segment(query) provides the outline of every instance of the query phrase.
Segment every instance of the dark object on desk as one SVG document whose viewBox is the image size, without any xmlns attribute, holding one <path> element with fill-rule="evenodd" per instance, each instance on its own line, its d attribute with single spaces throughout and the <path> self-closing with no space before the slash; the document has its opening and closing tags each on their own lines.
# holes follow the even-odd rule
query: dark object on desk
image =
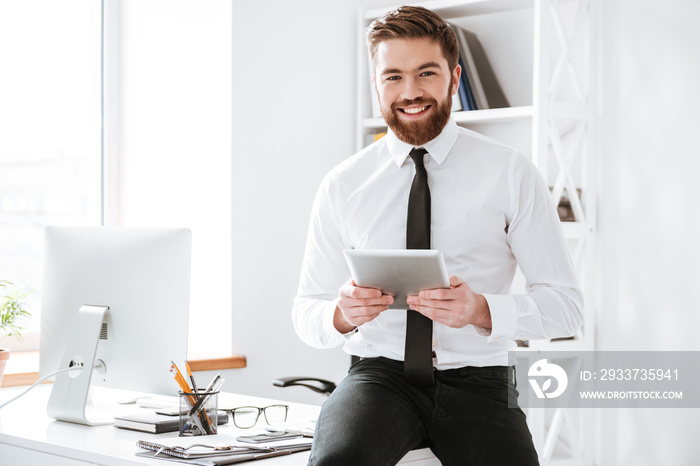
<svg viewBox="0 0 700 466">
<path fill-rule="evenodd" d="M 335 383 L 327 380 L 311 377 L 284 377 L 273 380 L 273 385 L 279 387 L 302 386 L 307 388 L 315 392 L 328 396 L 333 392 L 336 387 Z"/>
<path fill-rule="evenodd" d="M 150 412 L 140 413 L 115 417 L 115 427 L 144 432 L 157 434 L 169 432 L 175 432 L 179 430 L 179 418 Z M 228 422 L 228 416 L 225 412 L 218 414 L 218 425 L 225 424 Z"/>
</svg>

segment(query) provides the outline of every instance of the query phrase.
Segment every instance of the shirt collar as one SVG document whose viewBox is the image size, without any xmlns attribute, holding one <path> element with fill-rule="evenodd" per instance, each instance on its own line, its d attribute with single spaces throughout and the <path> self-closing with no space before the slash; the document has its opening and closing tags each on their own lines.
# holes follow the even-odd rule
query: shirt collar
<svg viewBox="0 0 700 466">
<path fill-rule="evenodd" d="M 430 155 L 439 165 L 444 162 L 457 139 L 459 131 L 457 124 L 451 117 L 442 132 L 435 138 L 422 146 L 427 150 Z M 386 137 L 387 139 L 387 147 L 392 158 L 399 168 L 405 162 L 414 146 L 398 139 L 398 138 L 389 127 Z"/>
</svg>

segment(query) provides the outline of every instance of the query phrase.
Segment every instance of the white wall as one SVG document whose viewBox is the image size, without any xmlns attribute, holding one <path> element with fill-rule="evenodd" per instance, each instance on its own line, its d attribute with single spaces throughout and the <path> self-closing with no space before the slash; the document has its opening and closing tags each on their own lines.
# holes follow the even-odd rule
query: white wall
<svg viewBox="0 0 700 466">
<path fill-rule="evenodd" d="M 186 227 L 192 230 L 192 258 L 190 292 L 189 357 L 197 359 L 227 355 L 231 348 L 230 287 L 230 196 L 231 112 L 231 6 L 226 2 L 211 0 L 193 2 L 189 0 L 123 0 L 107 2 L 109 24 L 115 31 L 106 62 L 112 73 L 107 75 L 106 134 L 107 172 L 108 194 L 116 201 L 106 210 L 107 225 L 150 227 Z"/>
<path fill-rule="evenodd" d="M 700 164 L 697 137 L 700 121 L 697 115 L 700 99 L 697 84 L 700 80 L 700 62 L 697 57 L 700 49 L 700 4 L 694 0 L 606 0 L 602 2 L 603 23 L 601 185 L 599 230 L 601 250 L 599 269 L 602 289 L 602 303 L 597 328 L 597 347 L 601 350 L 700 350 L 700 298 L 696 290 L 700 279 L 698 235 L 698 201 L 694 193 Z M 697 464 L 697 448 L 692 440 L 700 429 L 699 409 L 638 409 L 634 410 L 603 410 L 599 439 L 602 443 L 600 465 L 686 465 Z"/>
</svg>

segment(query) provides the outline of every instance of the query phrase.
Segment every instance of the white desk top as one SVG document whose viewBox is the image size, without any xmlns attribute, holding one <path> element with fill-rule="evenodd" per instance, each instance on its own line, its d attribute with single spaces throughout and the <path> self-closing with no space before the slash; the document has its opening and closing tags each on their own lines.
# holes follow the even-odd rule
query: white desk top
<svg viewBox="0 0 700 466">
<path fill-rule="evenodd" d="M 46 406 L 52 385 L 42 385 L 0 410 L 0 457 L 17 458 L 25 452 L 35 458 L 39 454 L 61 457 L 78 462 L 112 466 L 157 465 L 163 466 L 176 463 L 134 456 L 141 449 L 135 446 L 138 440 L 171 441 L 178 438 L 177 432 L 156 435 L 106 426 L 90 427 L 53 420 L 46 415 Z M 280 401 L 227 393 L 220 393 L 219 408 L 232 407 L 245 405 L 266 406 Z M 320 410 L 320 406 L 281 402 L 290 405 L 288 420 L 292 422 L 307 422 L 316 418 Z M 305 465 L 308 459 L 309 452 L 301 452 L 287 456 L 265 459 L 261 466 Z M 401 462 L 416 465 L 440 465 L 428 449 L 411 451 Z M 241 430 L 229 423 L 219 426 L 218 442 L 232 440 L 237 435 L 254 433 L 252 429 Z M 20 393 L 24 387 L 0 389 L 0 403 L 6 401 Z M 135 407 L 124 407 L 126 411 L 144 409 Z M 256 427 L 264 428 L 265 424 L 262 419 Z M 16 464 L 40 464 L 25 461 Z"/>
</svg>

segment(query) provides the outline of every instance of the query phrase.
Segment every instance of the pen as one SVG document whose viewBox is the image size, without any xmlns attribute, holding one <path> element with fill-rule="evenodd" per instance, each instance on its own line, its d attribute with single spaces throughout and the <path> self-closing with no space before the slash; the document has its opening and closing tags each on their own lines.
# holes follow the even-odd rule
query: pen
<svg viewBox="0 0 700 466">
<path fill-rule="evenodd" d="M 215 392 L 218 391 L 223 384 L 225 379 L 221 378 L 218 382 L 218 384 L 217 382 L 211 390 Z"/>
<path fill-rule="evenodd" d="M 188 363 L 186 362 L 185 364 L 187 372 L 189 376 L 192 383 L 192 388 L 195 394 L 198 392 L 197 386 L 190 367 Z"/>
<path fill-rule="evenodd" d="M 205 392 L 199 392 L 199 396 L 197 401 L 192 407 L 188 415 L 189 419 L 193 419 L 197 420 L 202 415 L 206 416 L 205 417 L 204 427 L 208 434 L 211 427 L 211 421 L 204 407 L 205 401 L 211 396 L 210 392 L 216 392 L 220 388 L 224 381 L 224 379 L 220 377 L 220 374 L 218 374 L 209 384 Z M 184 432 L 192 424 L 188 421 L 181 430 L 180 433 Z"/>
<path fill-rule="evenodd" d="M 219 373 L 214 377 L 207 387 L 205 391 L 207 392 L 212 391 L 212 390 L 214 386 L 219 380 L 221 378 L 221 374 Z"/>
<path fill-rule="evenodd" d="M 187 421 L 182 427 L 179 432 L 181 434 L 187 430 L 192 427 L 199 429 L 199 431 L 209 434 L 211 433 L 210 426 L 209 422 L 211 422 L 209 418 L 204 419 L 205 423 L 204 426 L 199 414 L 196 416 L 190 416 Z M 196 424 L 193 427 L 192 424 Z"/>
<path fill-rule="evenodd" d="M 211 383 L 210 383 L 205 392 L 199 392 L 203 393 L 195 404 L 191 409 L 188 416 L 191 416 L 200 409 L 201 406 L 210 395 L 209 393 L 217 390 L 223 384 L 224 380 L 220 378 L 220 374 L 219 373 Z"/>
</svg>

